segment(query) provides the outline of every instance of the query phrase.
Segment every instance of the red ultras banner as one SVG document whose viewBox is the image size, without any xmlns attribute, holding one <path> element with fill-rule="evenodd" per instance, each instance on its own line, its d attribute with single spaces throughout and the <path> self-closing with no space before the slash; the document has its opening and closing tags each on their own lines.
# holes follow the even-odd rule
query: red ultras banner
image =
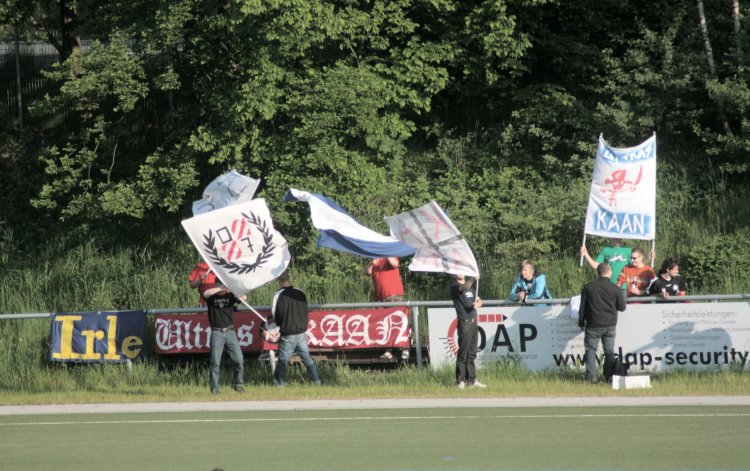
<svg viewBox="0 0 750 471">
<path fill-rule="evenodd" d="M 409 347 L 411 331 L 408 320 L 408 309 L 404 307 L 350 310 L 310 310 L 307 335 L 310 348 L 342 350 L 399 347 Z M 155 314 L 155 349 L 158 354 L 209 353 L 210 328 L 207 313 L 197 314 Z M 241 311 L 233 314 L 234 326 L 242 351 L 257 352 L 277 348 L 277 346 L 263 341 L 259 331 L 263 323 L 253 312 Z M 270 311 L 260 311 L 261 315 L 270 317 Z"/>
</svg>

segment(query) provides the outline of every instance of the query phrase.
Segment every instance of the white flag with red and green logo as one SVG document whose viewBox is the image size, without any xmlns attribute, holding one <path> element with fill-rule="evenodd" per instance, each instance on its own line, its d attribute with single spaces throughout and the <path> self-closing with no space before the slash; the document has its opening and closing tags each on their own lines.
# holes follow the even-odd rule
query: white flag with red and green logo
<svg viewBox="0 0 750 471">
<path fill-rule="evenodd" d="M 610 146 L 600 135 L 586 216 L 584 233 L 602 237 L 625 239 L 642 239 L 651 240 L 655 239 L 656 217 L 655 211 L 656 193 L 656 139 L 655 135 L 636 146 L 628 148 L 617 148 Z"/>
</svg>

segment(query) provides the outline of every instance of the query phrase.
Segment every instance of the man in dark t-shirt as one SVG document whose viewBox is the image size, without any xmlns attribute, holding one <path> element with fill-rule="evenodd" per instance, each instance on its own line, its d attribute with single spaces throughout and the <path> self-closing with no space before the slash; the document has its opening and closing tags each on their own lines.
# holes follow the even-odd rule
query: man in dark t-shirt
<svg viewBox="0 0 750 471">
<path fill-rule="evenodd" d="M 220 390 L 219 383 L 219 375 L 221 359 L 225 346 L 234 365 L 233 388 L 236 392 L 244 393 L 244 358 L 234 329 L 232 317 L 236 304 L 245 299 L 244 295 L 238 298 L 232 293 L 221 282 L 217 282 L 211 287 L 203 290 L 202 295 L 206 301 L 207 305 L 209 322 L 211 327 L 210 348 L 211 352 L 210 375 L 210 385 L 212 394 L 219 394 Z"/>
<path fill-rule="evenodd" d="M 456 361 L 456 383 L 458 388 L 462 390 L 466 387 L 485 388 L 485 385 L 476 380 L 475 360 L 477 356 L 478 344 L 478 337 L 477 308 L 481 307 L 482 301 L 476 294 L 473 285 L 475 279 L 463 277 L 465 275 L 454 275 L 454 282 L 449 290 L 457 315 L 458 349 Z"/>
</svg>

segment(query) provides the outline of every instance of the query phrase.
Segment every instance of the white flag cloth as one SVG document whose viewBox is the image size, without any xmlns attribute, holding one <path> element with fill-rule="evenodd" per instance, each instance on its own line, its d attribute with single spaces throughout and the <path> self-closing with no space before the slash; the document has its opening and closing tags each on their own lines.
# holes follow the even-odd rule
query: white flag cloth
<svg viewBox="0 0 750 471">
<path fill-rule="evenodd" d="M 421 207 L 405 212 L 398 215 L 386 218 L 390 228 L 391 236 L 416 249 L 416 252 L 409 267 L 411 271 L 439 272 L 472 276 L 477 276 L 479 272 L 476 260 L 470 248 L 450 219 L 435 202 L 433 201 Z"/>
<path fill-rule="evenodd" d="M 235 295 L 239 296 L 270 281 L 275 280 L 288 266 L 290 259 L 287 242 L 281 234 L 274 229 L 269 210 L 264 199 L 256 199 L 251 201 L 211 211 L 182 221 L 182 225 L 202 257 L 218 277 Z"/>
<path fill-rule="evenodd" d="M 634 148 L 616 148 L 609 146 L 600 135 L 588 204 L 584 233 L 611 238 L 654 240 L 655 236 L 656 160 L 656 140 L 655 135 Z"/>
<path fill-rule="evenodd" d="M 259 185 L 261 180 L 250 178 L 233 170 L 216 178 L 206 187 L 203 193 L 203 198 L 194 202 L 192 207 L 192 211 L 194 216 L 235 204 L 243 203 L 252 199 Z"/>
</svg>

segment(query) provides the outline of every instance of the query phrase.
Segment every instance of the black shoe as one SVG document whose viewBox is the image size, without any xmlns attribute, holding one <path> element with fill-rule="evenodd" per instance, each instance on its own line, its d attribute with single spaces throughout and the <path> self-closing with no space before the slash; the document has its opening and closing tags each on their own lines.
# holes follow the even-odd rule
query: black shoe
<svg viewBox="0 0 750 471">
<path fill-rule="evenodd" d="M 218 389 L 213 389 L 211 392 L 212 395 L 218 395 L 220 392 L 220 390 Z"/>
<path fill-rule="evenodd" d="M 246 392 L 244 386 L 240 384 L 239 385 L 235 385 L 233 388 L 236 392 L 240 393 L 244 393 Z"/>
</svg>

